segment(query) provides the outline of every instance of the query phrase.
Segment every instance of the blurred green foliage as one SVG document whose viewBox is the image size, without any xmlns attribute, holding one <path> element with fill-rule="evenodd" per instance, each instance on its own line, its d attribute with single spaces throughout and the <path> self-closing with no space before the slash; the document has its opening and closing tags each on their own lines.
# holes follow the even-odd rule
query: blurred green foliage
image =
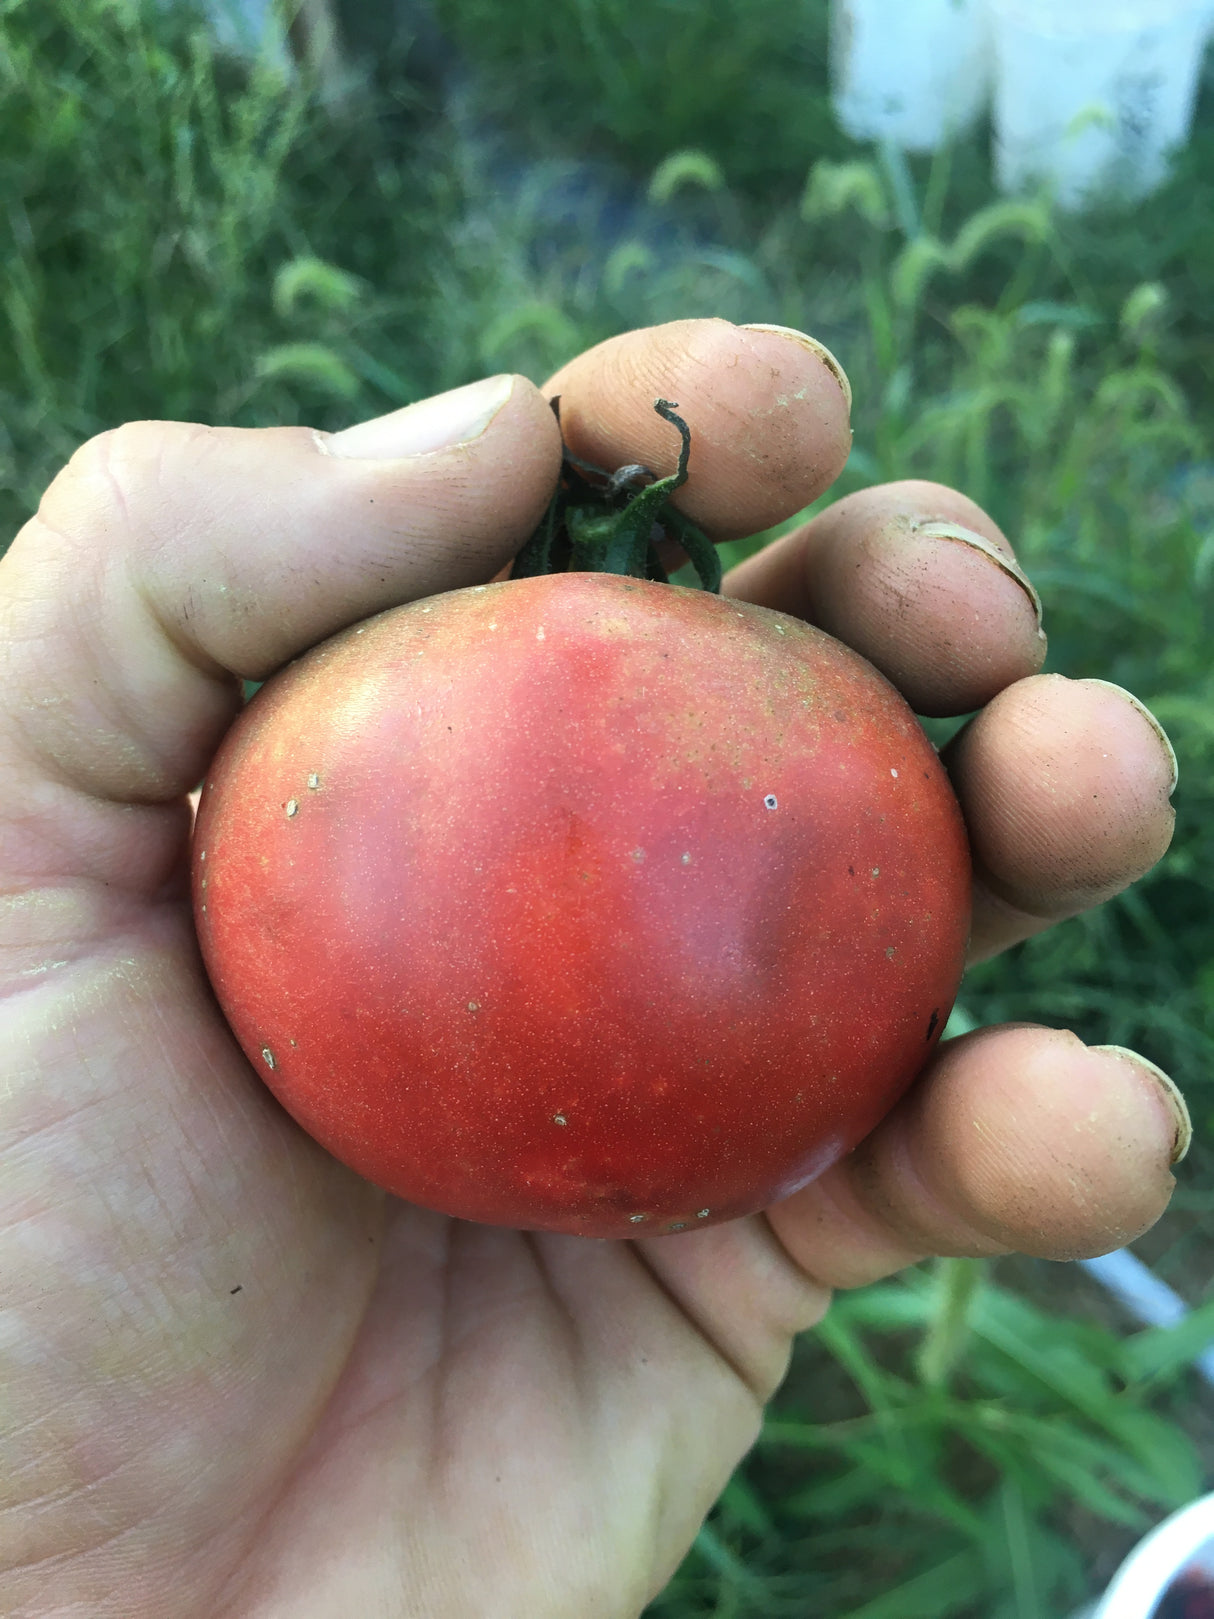
<svg viewBox="0 0 1214 1619">
<path fill-rule="evenodd" d="M 408 33 L 376 34 L 369 81 L 336 103 L 276 64 L 221 61 L 189 9 L 144 10 L 132 0 L 0 0 L 0 534 L 14 531 L 56 468 L 88 434 L 135 416 L 334 426 L 505 366 L 540 377 L 581 347 L 628 327 L 694 314 L 781 322 L 814 331 L 841 357 L 855 385 L 855 452 L 835 492 L 909 474 L 957 484 L 986 506 L 1016 544 L 1044 596 L 1052 670 L 1111 679 L 1139 692 L 1170 730 L 1182 763 L 1173 851 L 1133 892 L 971 973 L 964 1012 L 976 1021 L 1029 1018 L 1144 1051 L 1188 1090 L 1198 1134 L 1173 1214 L 1142 1249 L 1195 1305 L 1210 1294 L 1210 1251 L 1195 1221 L 1214 1204 L 1214 576 L 1214 99 L 1204 86 L 1194 138 L 1165 190 L 1136 209 L 1059 218 L 1042 197 L 1007 202 L 992 195 L 983 137 L 928 162 L 852 147 L 833 126 L 826 89 L 826 0 L 579 1 L 567 7 L 440 0 L 435 12 L 460 65 L 445 98 L 434 89 L 435 37 L 415 74 Z M 1066 1614 L 1145 1525 L 1196 1490 L 1213 1454 L 1208 1410 L 1185 1357 L 1214 1334 L 1211 1303 L 1180 1333 L 1139 1333 L 1063 1299 L 1058 1266 L 978 1268 L 952 1261 L 845 1299 L 802 1346 L 759 1448 L 740 1471 L 655 1616 L 1026 1619 Z"/>
<path fill-rule="evenodd" d="M 435 0 L 437 18 L 476 77 L 479 103 L 487 113 L 532 147 L 600 160 L 614 157 L 641 173 L 677 149 L 697 148 L 711 156 L 738 185 L 796 184 L 813 158 L 845 149 L 824 98 L 809 89 L 824 81 L 827 52 L 827 7 L 798 0 L 684 0 L 573 0 L 567 5 L 501 5 L 498 0 Z"/>
</svg>

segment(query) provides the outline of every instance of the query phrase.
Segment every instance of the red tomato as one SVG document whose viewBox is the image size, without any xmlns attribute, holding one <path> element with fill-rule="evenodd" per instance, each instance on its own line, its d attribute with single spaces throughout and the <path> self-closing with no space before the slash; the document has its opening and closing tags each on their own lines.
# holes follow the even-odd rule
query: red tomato
<svg viewBox="0 0 1214 1619">
<path fill-rule="evenodd" d="M 205 784 L 194 838 L 195 907 L 202 946 L 216 994 L 248 1058 L 299 1124 L 347 1165 L 406 1200 L 477 1221 L 611 1238 L 696 1228 L 756 1211 L 802 1186 L 873 1129 L 933 1052 L 959 982 L 969 923 L 969 855 L 960 812 L 934 751 L 906 704 L 867 661 L 798 620 L 706 593 L 601 574 L 560 574 L 463 590 L 388 612 L 317 647 L 264 686 L 232 729 Z"/>
</svg>

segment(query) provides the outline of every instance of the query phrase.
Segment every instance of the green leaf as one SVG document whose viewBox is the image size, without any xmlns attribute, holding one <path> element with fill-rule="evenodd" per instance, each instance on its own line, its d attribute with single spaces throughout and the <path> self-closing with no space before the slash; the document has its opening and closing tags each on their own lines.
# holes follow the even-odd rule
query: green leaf
<svg viewBox="0 0 1214 1619">
<path fill-rule="evenodd" d="M 1166 1379 L 1189 1367 L 1194 1360 L 1214 1345 L 1214 1298 L 1192 1311 L 1173 1327 L 1148 1329 L 1128 1337 L 1122 1344 L 1122 1362 L 1127 1380 Z"/>
<path fill-rule="evenodd" d="M 775 1525 L 762 1499 L 741 1473 L 734 1475 L 719 1499 L 718 1506 L 719 1510 L 755 1535 L 766 1538 L 775 1534 Z"/>
<path fill-rule="evenodd" d="M 952 1615 L 963 1612 L 988 1592 L 988 1582 L 983 1559 L 978 1552 L 964 1552 L 939 1563 L 859 1608 L 851 1610 L 839 1619 L 948 1619 Z"/>
</svg>

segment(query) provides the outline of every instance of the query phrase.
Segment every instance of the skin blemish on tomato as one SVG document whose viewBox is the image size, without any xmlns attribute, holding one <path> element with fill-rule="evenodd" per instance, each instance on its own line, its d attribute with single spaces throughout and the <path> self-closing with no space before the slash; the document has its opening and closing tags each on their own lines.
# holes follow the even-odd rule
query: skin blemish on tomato
<svg viewBox="0 0 1214 1619">
<path fill-rule="evenodd" d="M 553 1122 L 560 1126 L 567 1126 L 567 1118 L 562 1114 L 558 1113 L 553 1116 Z"/>
<path fill-rule="evenodd" d="M 637 847 L 632 852 L 631 857 L 635 862 L 640 863 L 645 860 L 646 854 L 645 849 Z"/>
<path fill-rule="evenodd" d="M 204 862 L 207 856 L 207 852 L 205 849 L 200 851 L 199 860 Z"/>
<path fill-rule="evenodd" d="M 927 1031 L 926 1039 L 930 1041 L 939 1023 L 939 1009 L 933 1009 L 930 1018 Z"/>
<path fill-rule="evenodd" d="M 546 638 L 544 626 L 542 625 L 537 627 L 536 636 L 537 641 L 542 641 Z"/>
<path fill-rule="evenodd" d="M 687 1229 L 687 1222 L 678 1221 L 670 1224 L 667 1228 L 671 1233 Z"/>
<path fill-rule="evenodd" d="M 318 790 L 320 783 L 319 773 L 313 772 L 307 777 L 307 785 L 310 790 Z"/>
<path fill-rule="evenodd" d="M 269 1069 L 274 1070 L 276 1067 L 276 1060 L 272 1051 L 269 1047 L 263 1047 L 261 1053 L 263 1059 Z"/>
<path fill-rule="evenodd" d="M 287 801 L 285 808 L 287 818 L 292 818 L 298 813 L 298 802 L 294 798 Z"/>
<path fill-rule="evenodd" d="M 629 1218 L 631 1223 L 641 1223 L 646 1219 L 646 1215 L 642 1213 L 630 1215 Z"/>
<path fill-rule="evenodd" d="M 890 768 L 890 774 L 892 778 L 897 779 L 899 774 L 898 770 L 895 768 Z"/>
<path fill-rule="evenodd" d="M 880 867 L 872 867 L 871 874 L 873 878 L 879 877 L 880 873 Z"/>
<path fill-rule="evenodd" d="M 689 865 L 691 862 L 691 855 L 689 851 L 683 853 L 681 856 L 681 864 L 685 866 Z"/>
<path fill-rule="evenodd" d="M 480 1009 L 480 1003 L 473 1001 L 469 1001 L 467 1004 L 467 1010 L 471 1013 L 477 1013 Z"/>
<path fill-rule="evenodd" d="M 776 795 L 770 793 L 765 796 L 763 801 L 765 806 L 768 810 L 775 810 L 778 806 L 778 801 Z"/>
<path fill-rule="evenodd" d="M 711 1211 L 706 1208 L 701 1210 L 697 1211 L 696 1218 L 701 1219 L 707 1218 Z"/>
</svg>

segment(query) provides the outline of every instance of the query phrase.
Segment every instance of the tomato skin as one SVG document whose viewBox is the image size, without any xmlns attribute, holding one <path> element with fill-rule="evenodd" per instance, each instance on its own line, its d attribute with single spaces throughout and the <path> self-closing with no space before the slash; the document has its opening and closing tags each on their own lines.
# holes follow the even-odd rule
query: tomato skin
<svg viewBox="0 0 1214 1619">
<path fill-rule="evenodd" d="M 961 814 L 933 749 L 901 697 L 864 659 L 801 621 L 722 597 L 608 575 L 567 573 L 462 590 L 388 612 L 326 642 L 267 682 L 230 731 L 204 786 L 194 839 L 194 906 L 204 958 L 220 1004 L 251 1062 L 298 1123 L 347 1165 L 397 1195 L 441 1212 L 490 1223 L 616 1238 L 697 1227 L 757 1211 L 806 1183 L 867 1134 L 902 1094 L 936 1045 L 960 980 L 969 924 L 970 861 Z"/>
</svg>

